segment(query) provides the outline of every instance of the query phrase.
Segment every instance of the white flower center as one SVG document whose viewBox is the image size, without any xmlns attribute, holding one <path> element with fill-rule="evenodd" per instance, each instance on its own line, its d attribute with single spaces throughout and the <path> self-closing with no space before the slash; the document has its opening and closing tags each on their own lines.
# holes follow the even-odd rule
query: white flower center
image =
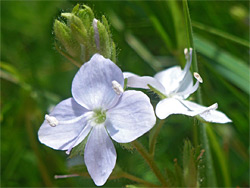
<svg viewBox="0 0 250 188">
<path fill-rule="evenodd" d="M 92 122 L 92 125 L 100 124 L 104 123 L 106 119 L 106 111 L 101 109 L 97 109 L 93 111 L 94 113 L 92 117 L 93 117 L 94 123 L 94 124 Z"/>
<path fill-rule="evenodd" d="M 122 94 L 124 91 L 123 87 L 116 81 L 114 79 L 112 82 L 112 87 L 116 93 L 118 95 Z"/>
</svg>

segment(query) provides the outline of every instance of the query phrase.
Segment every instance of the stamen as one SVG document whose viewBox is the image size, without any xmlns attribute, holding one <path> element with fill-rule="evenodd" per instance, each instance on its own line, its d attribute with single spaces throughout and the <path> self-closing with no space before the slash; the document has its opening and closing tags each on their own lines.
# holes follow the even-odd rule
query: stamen
<svg viewBox="0 0 250 188">
<path fill-rule="evenodd" d="M 54 178 L 56 179 L 60 179 L 72 177 L 77 177 L 81 175 L 77 174 L 70 174 L 68 175 L 55 175 Z"/>
<path fill-rule="evenodd" d="M 190 67 L 191 67 L 192 59 L 192 48 L 189 48 L 189 52 L 188 54 L 188 50 L 186 47 L 184 50 L 184 53 L 186 60 L 187 61 L 185 66 L 180 76 L 181 78 L 180 77 L 179 87 L 174 91 L 172 92 L 174 93 L 178 93 L 178 91 L 180 91 L 183 86 L 183 83 L 185 83 L 185 81 L 188 75 Z"/>
<path fill-rule="evenodd" d="M 58 121 L 54 116 L 50 116 L 46 114 L 45 116 L 45 120 L 47 120 L 47 121 L 51 127 L 53 127 L 57 126 L 59 122 Z"/>
<path fill-rule="evenodd" d="M 201 83 L 203 83 L 203 80 L 200 75 L 196 72 L 193 73 L 193 74 L 196 79 Z"/>
<path fill-rule="evenodd" d="M 76 122 L 84 118 L 88 118 L 92 116 L 93 114 L 93 112 L 88 112 L 84 113 L 84 114 L 73 119 L 62 121 L 58 120 L 56 117 L 52 116 L 46 114 L 45 116 L 45 120 L 47 120 L 47 122 L 48 122 L 50 126 L 54 127 L 58 125 L 59 124 L 71 124 Z"/>
<path fill-rule="evenodd" d="M 176 95 L 183 96 L 187 95 L 191 95 L 193 93 L 198 89 L 199 85 L 199 81 L 197 81 L 194 86 L 188 89 L 189 90 L 185 90 L 182 92 L 176 93 Z"/>
<path fill-rule="evenodd" d="M 182 92 L 176 93 L 177 95 L 182 96 L 189 95 L 193 93 L 198 89 L 199 85 L 199 83 L 203 83 L 203 81 L 201 77 L 198 73 L 194 72 L 193 74 L 194 76 L 197 80 L 194 86 L 190 88 L 189 89 Z"/>
<path fill-rule="evenodd" d="M 94 18 L 93 21 L 92 25 L 94 30 L 94 36 L 96 45 L 98 52 L 100 49 L 100 40 L 99 35 L 98 28 L 97 24 L 98 20 Z"/>
<path fill-rule="evenodd" d="M 192 59 L 192 48 L 189 49 L 189 55 L 187 49 L 188 48 L 185 48 L 184 53 L 187 61 L 183 71 L 183 75 L 185 75 L 182 77 L 186 77 L 185 76 L 189 70 L 191 65 Z"/>
<path fill-rule="evenodd" d="M 74 146 L 77 142 L 80 137 L 85 131 L 85 130 L 89 128 L 90 124 L 88 123 L 92 121 L 87 121 L 86 126 L 85 126 L 77 137 L 66 152 L 67 155 L 69 155 Z"/>
<path fill-rule="evenodd" d="M 113 89 L 116 93 L 118 95 L 122 94 L 124 91 L 123 87 L 116 81 L 114 79 L 112 82 L 112 87 Z"/>
</svg>

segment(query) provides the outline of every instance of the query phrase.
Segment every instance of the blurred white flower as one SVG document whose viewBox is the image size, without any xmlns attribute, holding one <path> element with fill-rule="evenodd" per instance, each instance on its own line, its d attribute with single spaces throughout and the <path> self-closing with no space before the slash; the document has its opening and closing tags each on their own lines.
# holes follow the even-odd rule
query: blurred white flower
<svg viewBox="0 0 250 188">
<path fill-rule="evenodd" d="M 188 49 L 184 50 L 185 57 L 187 61 L 183 71 L 180 66 L 175 66 L 167 69 L 158 73 L 154 77 L 146 76 L 141 77 L 132 73 L 127 72 L 123 73 L 125 78 L 127 78 L 127 85 L 128 87 L 148 89 L 152 89 L 160 95 L 162 99 L 156 106 L 156 114 L 158 118 L 163 119 L 167 118 L 170 114 L 181 114 L 191 116 L 199 116 L 206 121 L 210 122 L 219 123 L 226 123 L 231 121 L 225 114 L 216 110 L 219 104 L 215 103 L 208 108 L 190 101 L 186 100 L 189 96 L 197 90 L 200 83 L 204 82 L 198 73 L 194 73 L 194 76 L 197 80 L 195 84 L 193 84 L 193 80 L 191 72 L 189 70 L 191 65 L 192 59 L 192 50 L 190 47 L 189 52 Z"/>
</svg>

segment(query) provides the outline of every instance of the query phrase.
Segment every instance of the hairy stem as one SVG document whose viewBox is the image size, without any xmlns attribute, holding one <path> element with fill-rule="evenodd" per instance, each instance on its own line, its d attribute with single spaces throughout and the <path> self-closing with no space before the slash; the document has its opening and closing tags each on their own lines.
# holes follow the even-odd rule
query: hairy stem
<svg viewBox="0 0 250 188">
<path fill-rule="evenodd" d="M 151 138 L 149 146 L 149 153 L 152 157 L 153 158 L 154 158 L 155 148 L 157 140 L 157 138 L 163 125 L 164 125 L 164 120 L 160 120 L 160 121 L 154 130 L 153 135 Z"/>
<path fill-rule="evenodd" d="M 136 140 L 133 142 L 132 143 L 133 145 L 140 154 L 148 164 L 150 168 L 151 168 L 153 172 L 159 180 L 164 187 L 167 187 L 167 182 L 165 178 L 160 171 L 150 154 L 148 153 L 141 143 Z"/>
<path fill-rule="evenodd" d="M 71 57 L 64 52 L 59 48 L 57 44 L 55 44 L 55 46 L 58 52 L 65 57 L 72 63 L 76 66 L 80 68 L 82 66 L 80 64 Z"/>
<path fill-rule="evenodd" d="M 130 174 L 126 172 L 122 172 L 120 173 L 116 174 L 118 175 L 111 175 L 110 178 L 111 179 L 125 178 L 141 184 L 143 184 L 148 187 L 159 187 L 158 185 L 151 183 L 135 176 Z"/>
</svg>

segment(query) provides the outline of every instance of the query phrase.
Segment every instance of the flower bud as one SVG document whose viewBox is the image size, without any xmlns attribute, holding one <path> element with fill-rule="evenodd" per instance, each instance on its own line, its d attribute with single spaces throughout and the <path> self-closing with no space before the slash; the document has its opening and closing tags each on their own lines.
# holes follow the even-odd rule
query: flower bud
<svg viewBox="0 0 250 188">
<path fill-rule="evenodd" d="M 109 36 L 107 30 L 106 30 L 104 25 L 100 22 L 98 20 L 97 24 L 99 36 L 100 48 L 100 54 L 101 54 L 106 58 L 111 58 L 111 45 Z"/>
<path fill-rule="evenodd" d="M 78 3 L 73 9 L 71 13 L 62 13 L 61 16 L 66 19 L 66 23 L 61 22 L 56 20 L 54 24 L 54 30 L 59 46 L 58 50 L 64 52 L 60 54 L 62 54 L 69 59 L 80 64 L 87 61 L 91 58 L 93 54 L 98 53 L 102 55 L 106 58 L 110 58 L 114 63 L 116 59 L 116 48 L 111 36 L 108 22 L 104 15 L 102 18 L 102 22 L 94 18 L 94 14 L 90 7 L 85 5 L 81 6 Z"/>
<path fill-rule="evenodd" d="M 72 35 L 72 33 L 69 27 L 65 24 L 57 20 L 55 20 L 54 27 L 54 32 L 56 37 L 58 41 L 65 49 L 69 55 L 73 57 L 77 57 L 80 52 L 80 46 L 77 42 Z"/>
</svg>

